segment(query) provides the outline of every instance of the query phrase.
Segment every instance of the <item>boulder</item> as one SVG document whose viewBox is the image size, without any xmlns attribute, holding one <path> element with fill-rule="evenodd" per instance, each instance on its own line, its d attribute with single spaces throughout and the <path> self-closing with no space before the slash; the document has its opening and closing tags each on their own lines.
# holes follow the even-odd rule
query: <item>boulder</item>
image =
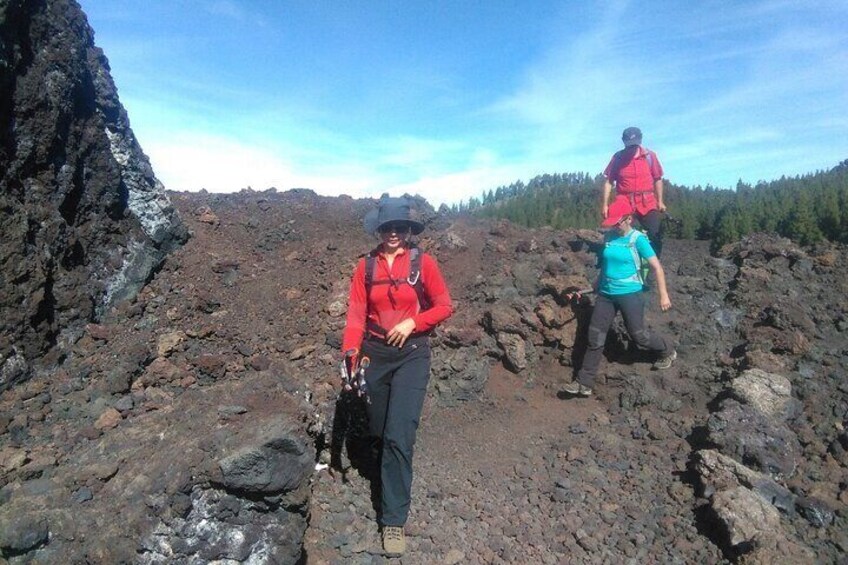
<svg viewBox="0 0 848 565">
<path fill-rule="evenodd" d="M 749 369 L 732 381 L 730 388 L 731 395 L 742 403 L 750 406 L 766 417 L 781 420 L 785 420 L 798 409 L 797 402 L 793 400 L 791 393 L 791 383 L 787 378 L 779 374 L 769 373 L 759 369 Z"/>
<path fill-rule="evenodd" d="M 721 410 L 711 415 L 707 423 L 708 441 L 717 446 L 719 451 L 741 462 L 776 479 L 788 478 L 793 476 L 801 459 L 802 450 L 796 436 L 783 421 L 769 418 L 748 406 L 731 399 L 723 403 Z"/>
<path fill-rule="evenodd" d="M 528 365 L 526 345 L 524 339 L 519 335 L 511 333 L 501 332 L 497 336 L 497 342 L 503 350 L 509 368 L 517 373 L 526 369 Z"/>
<path fill-rule="evenodd" d="M 796 497 L 788 489 L 765 474 L 758 472 L 715 450 L 706 449 L 695 452 L 693 459 L 695 470 L 699 476 L 704 496 L 709 498 L 718 492 L 734 489 L 741 486 L 749 489 L 765 501 L 784 513 L 793 514 Z"/>
<path fill-rule="evenodd" d="M 292 429 L 283 422 L 272 422 L 263 430 L 258 433 L 254 444 L 244 447 L 220 460 L 221 485 L 229 491 L 257 494 L 273 494 L 291 490 L 299 486 L 311 472 L 314 459 L 314 450 L 305 444 L 302 439 L 292 434 Z"/>
<path fill-rule="evenodd" d="M 773 537 L 780 529 L 780 516 L 777 510 L 744 486 L 719 492 L 712 498 L 712 507 L 717 517 L 726 529 L 727 541 L 730 546 L 744 551 L 745 548 L 762 544 L 764 540 Z"/>
</svg>

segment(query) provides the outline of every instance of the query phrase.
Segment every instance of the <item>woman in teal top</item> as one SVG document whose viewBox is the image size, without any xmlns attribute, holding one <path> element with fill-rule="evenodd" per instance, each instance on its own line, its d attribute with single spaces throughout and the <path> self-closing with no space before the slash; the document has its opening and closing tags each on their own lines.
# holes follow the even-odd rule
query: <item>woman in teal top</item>
<svg viewBox="0 0 848 565">
<path fill-rule="evenodd" d="M 641 347 L 658 353 L 658 359 L 654 364 L 654 369 L 665 369 L 670 368 L 677 355 L 671 342 L 662 335 L 648 332 L 644 324 L 644 283 L 641 270 L 642 261 L 646 262 L 654 275 L 661 309 L 666 312 L 671 306 L 663 269 L 646 235 L 633 229 L 631 225 L 632 213 L 627 202 L 616 201 L 610 208 L 607 216 L 602 223 L 602 227 L 613 228 L 605 234 L 600 264 L 600 275 L 595 287 L 597 298 L 589 326 L 587 350 L 576 380 L 564 387 L 567 393 L 582 396 L 590 396 L 601 360 L 606 337 L 617 312 L 621 311 L 629 335 Z"/>
</svg>

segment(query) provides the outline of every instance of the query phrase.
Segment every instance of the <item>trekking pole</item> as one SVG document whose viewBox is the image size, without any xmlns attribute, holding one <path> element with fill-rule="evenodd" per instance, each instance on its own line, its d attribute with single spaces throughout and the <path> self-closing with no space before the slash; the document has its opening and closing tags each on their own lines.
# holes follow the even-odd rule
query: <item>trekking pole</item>
<svg viewBox="0 0 848 565">
<path fill-rule="evenodd" d="M 365 373 L 370 364 L 370 357 L 364 356 L 361 360 L 357 372 L 356 386 L 359 396 L 364 396 L 366 403 L 370 404 L 371 402 L 368 392 L 367 383 L 365 377 Z"/>
<path fill-rule="evenodd" d="M 354 378 L 356 359 L 358 353 L 357 349 L 353 348 L 346 351 L 343 358 L 340 363 L 340 374 L 343 385 L 343 391 L 351 391 L 355 386 Z"/>
<path fill-rule="evenodd" d="M 594 293 L 596 289 L 592 288 L 581 289 L 578 287 L 568 287 L 563 291 L 563 295 L 569 298 L 569 302 L 574 301 L 575 297 L 576 298 L 582 297 L 584 295 Z"/>
</svg>

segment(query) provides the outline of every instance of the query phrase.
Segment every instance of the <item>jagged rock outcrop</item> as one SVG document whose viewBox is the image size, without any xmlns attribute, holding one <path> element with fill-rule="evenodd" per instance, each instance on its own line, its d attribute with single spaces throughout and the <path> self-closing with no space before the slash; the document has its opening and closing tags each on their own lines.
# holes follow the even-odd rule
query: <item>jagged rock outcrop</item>
<svg viewBox="0 0 848 565">
<path fill-rule="evenodd" d="M 187 239 L 187 233 L 134 136 L 109 73 L 109 65 L 102 51 L 94 45 L 93 33 L 78 4 L 72 0 L 4 0 L 0 2 L 0 274 L 0 390 L 28 377 L 35 359 L 48 366 L 59 359 L 87 322 L 94 320 L 112 304 L 135 294 L 159 266 L 165 255 Z"/>
</svg>

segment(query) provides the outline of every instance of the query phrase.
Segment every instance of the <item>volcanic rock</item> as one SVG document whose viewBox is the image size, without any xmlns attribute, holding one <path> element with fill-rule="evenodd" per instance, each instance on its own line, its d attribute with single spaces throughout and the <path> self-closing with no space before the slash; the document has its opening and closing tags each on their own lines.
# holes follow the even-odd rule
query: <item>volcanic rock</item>
<svg viewBox="0 0 848 565">
<path fill-rule="evenodd" d="M 43 2 L 3 2 L 0 6 L 0 171 L 0 269 L 3 273 L 0 293 L 0 390 L 31 375 L 26 366 L 55 363 L 81 334 L 86 324 L 99 318 L 110 306 L 135 295 L 160 265 L 165 255 L 187 240 L 187 233 L 133 134 L 111 78 L 105 55 L 94 45 L 93 33 L 78 5 L 72 0 L 50 0 Z"/>
</svg>

